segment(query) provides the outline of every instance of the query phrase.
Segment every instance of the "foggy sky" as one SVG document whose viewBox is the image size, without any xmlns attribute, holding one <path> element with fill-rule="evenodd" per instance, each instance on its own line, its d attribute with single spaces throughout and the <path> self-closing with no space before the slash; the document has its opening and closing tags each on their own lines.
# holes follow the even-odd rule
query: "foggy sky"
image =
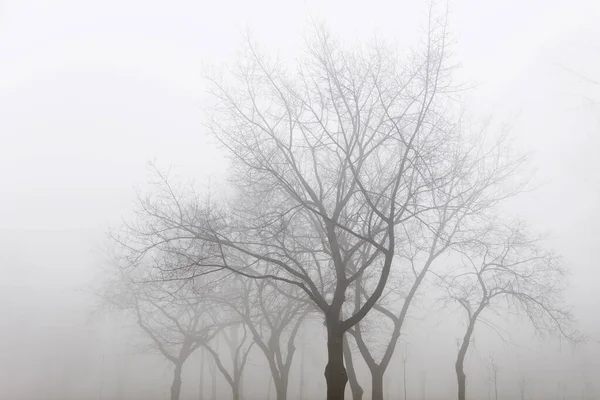
<svg viewBox="0 0 600 400">
<path fill-rule="evenodd" d="M 0 399 L 17 399 L 24 384 L 43 387 L 52 379 L 43 370 L 50 364 L 57 371 L 88 363 L 96 365 L 102 351 L 89 345 L 110 347 L 114 336 L 90 322 L 90 297 L 81 290 L 89 285 L 103 261 L 101 254 L 105 232 L 130 213 L 135 187 L 145 187 L 148 176 L 145 163 L 154 157 L 163 165 L 172 165 L 177 175 L 203 182 L 223 179 L 227 163 L 201 124 L 206 85 L 203 78 L 206 68 L 231 63 L 247 28 L 264 51 L 278 51 L 285 57 L 295 56 L 311 19 L 322 20 L 348 43 L 377 36 L 405 46 L 414 42 L 426 11 L 421 2 L 369 1 L 181 1 L 106 0 L 101 2 L 74 0 L 6 0 L 0 3 L 0 350 Z M 564 69 L 568 68 L 600 80 L 600 2 L 559 0 L 504 1 L 452 0 L 449 19 L 455 57 L 461 65 L 457 78 L 477 87 L 466 95 L 473 119 L 491 117 L 495 127 L 507 122 L 519 148 L 530 150 L 539 190 L 511 202 L 509 211 L 528 220 L 536 229 L 548 233 L 554 249 L 563 256 L 572 273 L 569 297 L 583 332 L 600 341 L 597 249 L 600 242 L 600 129 L 600 105 L 586 99 L 600 100 L 600 91 Z M 451 357 L 453 337 L 439 347 Z M 539 357 L 545 357 L 543 345 L 533 344 Z M 155 374 L 163 374 L 159 361 Z M 597 358 L 590 361 L 600 371 Z M 411 325 L 410 330 L 429 328 Z M 443 331 L 431 335 L 443 338 Z"/>
</svg>

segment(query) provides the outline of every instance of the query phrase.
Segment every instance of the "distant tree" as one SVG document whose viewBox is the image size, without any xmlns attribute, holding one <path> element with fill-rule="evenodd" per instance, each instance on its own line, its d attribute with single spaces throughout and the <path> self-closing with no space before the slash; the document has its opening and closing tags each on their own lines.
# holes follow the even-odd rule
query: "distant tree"
<svg viewBox="0 0 600 400">
<path fill-rule="evenodd" d="M 494 387 L 494 390 L 495 400 L 498 400 L 498 370 L 499 372 L 498 366 L 495 360 L 491 355 L 490 357 L 490 364 L 491 368 Z"/>
<path fill-rule="evenodd" d="M 213 336 L 212 340 L 208 341 L 204 341 L 200 344 L 208 351 L 215 363 L 216 369 L 219 371 L 231 388 L 233 400 L 243 400 L 243 375 L 247 362 L 250 351 L 255 343 L 252 339 L 245 324 L 237 318 L 228 310 L 222 310 L 222 315 L 218 319 L 222 321 L 238 321 L 238 322 L 220 330 L 218 335 Z M 229 351 L 229 358 L 219 350 L 219 338 L 224 341 Z"/>
<path fill-rule="evenodd" d="M 421 400 L 426 400 L 427 382 L 427 370 L 423 370 L 422 372 L 421 370 Z"/>
<path fill-rule="evenodd" d="M 301 325 L 311 308 L 309 303 L 295 300 L 272 283 L 264 280 L 242 280 L 238 278 L 235 282 L 236 294 L 228 294 L 216 299 L 237 314 L 252 335 L 254 342 L 264 355 L 268 363 L 275 388 L 277 400 L 286 400 L 287 396 L 290 369 L 296 351 L 295 340 Z"/>
<path fill-rule="evenodd" d="M 303 341 L 301 337 L 302 345 L 300 353 L 300 385 L 299 396 L 300 400 L 305 400 L 305 348 L 305 344 L 304 339 Z"/>
<path fill-rule="evenodd" d="M 204 395 L 205 373 L 206 363 L 205 350 L 204 352 L 202 348 L 196 353 L 200 362 L 199 386 L 199 391 L 198 400 L 204 400 Z"/>
<path fill-rule="evenodd" d="M 104 298 L 114 306 L 129 313 L 150 342 L 148 348 L 156 350 L 170 362 L 174 365 L 170 399 L 179 400 L 182 382 L 181 377 L 183 366 L 190 356 L 204 343 L 212 339 L 223 326 L 215 323 L 212 317 L 211 305 L 203 299 L 200 292 L 189 288 L 185 291 L 174 290 L 163 282 L 137 282 L 130 278 L 124 271 L 120 271 L 119 278 L 109 283 L 105 293 Z"/>
<path fill-rule="evenodd" d="M 406 375 L 407 371 L 408 351 L 408 345 L 405 345 L 405 347 L 402 353 L 403 373 L 403 391 L 404 395 L 403 400 L 407 400 L 407 382 Z"/>
<path fill-rule="evenodd" d="M 205 386 L 207 386 L 207 374 L 210 379 L 210 395 L 209 399 L 213 400 L 217 400 L 217 390 L 216 379 L 219 372 L 218 371 L 214 360 L 202 346 L 195 353 L 198 357 L 200 364 L 199 392 L 198 400 L 206 400 L 205 393 L 206 393 Z"/>
<path fill-rule="evenodd" d="M 441 284 L 446 290 L 450 301 L 457 302 L 464 311 L 467 319 L 466 330 L 459 348 L 455 365 L 458 384 L 458 400 L 466 400 L 466 375 L 464 369 L 465 357 L 473 336 L 477 322 L 487 322 L 482 316 L 486 310 L 498 311 L 506 308 L 525 315 L 539 333 L 554 332 L 571 341 L 577 341 L 582 338 L 572 327 L 573 317 L 563 304 L 560 297 L 565 283 L 564 279 L 565 271 L 559 259 L 542 248 L 539 239 L 531 239 L 520 224 L 512 226 L 499 227 L 488 226 L 485 231 L 480 232 L 479 238 L 460 244 L 456 249 L 461 254 L 462 264 L 440 277 Z M 496 364 L 492 362 L 495 392 L 497 398 Z"/>
<path fill-rule="evenodd" d="M 525 377 L 521 377 L 519 381 L 519 388 L 520 396 L 521 400 L 525 400 L 525 396 L 527 385 L 527 381 Z"/>
</svg>

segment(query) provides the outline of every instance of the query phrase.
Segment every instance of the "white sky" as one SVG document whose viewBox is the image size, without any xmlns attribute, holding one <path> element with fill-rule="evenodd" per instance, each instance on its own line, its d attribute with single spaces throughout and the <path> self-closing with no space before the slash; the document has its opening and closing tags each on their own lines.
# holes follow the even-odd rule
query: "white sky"
<svg viewBox="0 0 600 400">
<path fill-rule="evenodd" d="M 200 125 L 205 86 L 202 73 L 207 66 L 230 62 L 248 26 L 263 48 L 292 52 L 302 41 L 302 34 L 311 18 L 324 19 L 334 32 L 351 41 L 377 34 L 402 44 L 411 43 L 425 15 L 425 7 L 419 1 L 277 0 L 165 1 L 145 0 L 4 0 L 0 2 L 0 321 L 1 349 L 20 345 L 25 332 L 44 332 L 73 325 L 72 315 L 84 316 L 75 288 L 86 284 L 99 261 L 96 249 L 109 225 L 114 225 L 131 209 L 134 185 L 144 185 L 147 178 L 145 162 L 156 156 L 161 164 L 173 164 L 179 173 L 201 179 L 223 176 L 224 163 Z M 496 122 L 509 121 L 521 144 L 534 151 L 534 166 L 545 187 L 521 200 L 519 212 L 551 235 L 557 249 L 572 266 L 574 290 L 570 291 L 584 326 L 600 334 L 594 313 L 600 308 L 596 249 L 600 243 L 600 161 L 597 156 L 600 145 L 600 109 L 581 100 L 580 95 L 600 95 L 560 69 L 556 63 L 600 77 L 600 2 L 592 0 L 519 0 L 502 1 L 456 0 L 451 3 L 450 28 L 456 39 L 455 53 L 462 66 L 460 78 L 480 86 L 469 95 L 472 113 L 481 116 L 493 115 Z"/>
</svg>

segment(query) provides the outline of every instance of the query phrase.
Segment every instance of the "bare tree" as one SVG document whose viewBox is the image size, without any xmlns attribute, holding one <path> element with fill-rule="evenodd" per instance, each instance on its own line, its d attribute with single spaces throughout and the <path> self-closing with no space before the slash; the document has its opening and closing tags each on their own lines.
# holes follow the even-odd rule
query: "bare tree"
<svg viewBox="0 0 600 400">
<path fill-rule="evenodd" d="M 354 365 L 352 348 L 349 343 L 349 338 L 346 336 L 344 339 L 344 355 L 345 365 L 347 372 L 353 400 L 362 400 L 364 390 L 360 384 Z"/>
<path fill-rule="evenodd" d="M 270 368 L 276 393 L 276 400 L 286 400 L 287 394 L 290 368 L 296 351 L 295 340 L 303 320 L 311 309 L 309 303 L 296 300 L 268 281 L 243 280 L 237 279 L 235 285 L 238 296 L 222 296 L 218 301 L 226 305 L 239 316 L 250 332 L 257 346 L 264 355 Z"/>
<path fill-rule="evenodd" d="M 421 400 L 425 400 L 426 399 L 427 379 L 427 370 L 423 370 L 422 372 L 421 370 Z"/>
<path fill-rule="evenodd" d="M 404 351 L 402 352 L 403 372 L 403 384 L 404 400 L 407 400 L 407 384 L 406 375 L 407 371 L 408 351 L 408 345 L 405 345 Z"/>
<path fill-rule="evenodd" d="M 409 312 L 420 288 L 435 262 L 440 256 L 450 253 L 454 244 L 459 244 L 478 237 L 479 231 L 473 228 L 481 221 L 493 218 L 490 214 L 501 200 L 518 193 L 519 185 L 505 191 L 498 189 L 518 167 L 522 160 L 498 162 L 502 148 L 501 141 L 496 144 L 494 150 L 485 152 L 480 142 L 469 143 L 470 149 L 459 158 L 452 160 L 453 169 L 444 180 L 440 179 L 434 195 L 435 201 L 435 212 L 423 213 L 415 224 L 408 223 L 404 224 L 405 235 L 403 245 L 397 247 L 397 259 L 403 261 L 410 268 L 398 269 L 390 275 L 400 282 L 400 287 L 391 286 L 373 307 L 374 312 L 369 316 L 373 321 L 364 320 L 349 331 L 353 336 L 371 374 L 372 380 L 372 400 L 383 400 L 383 377 L 393 355 Z M 388 321 L 388 326 L 385 330 L 387 341 L 374 347 L 369 345 L 364 330 L 365 325 L 372 326 L 375 320 L 382 326 L 381 318 Z M 359 309 L 367 298 L 369 282 L 368 275 L 364 274 L 356 278 L 354 299 L 355 309 Z M 379 329 L 376 336 L 382 336 Z"/>
<path fill-rule="evenodd" d="M 301 346 L 300 358 L 300 382 L 299 399 L 301 400 L 305 400 L 305 362 L 304 364 L 305 356 L 305 342 L 303 337 L 301 337 L 301 342 L 302 342 Z"/>
<path fill-rule="evenodd" d="M 455 365 L 458 384 L 458 399 L 462 400 L 466 399 L 466 375 L 464 371 L 465 358 L 478 321 L 493 327 L 482 315 L 488 309 L 498 311 L 504 307 L 525 314 L 539 333 L 556 332 L 571 341 L 577 341 L 581 338 L 578 333 L 571 329 L 572 317 L 568 310 L 563 307 L 560 297 L 564 284 L 564 268 L 556 257 L 541 248 L 539 239 L 530 239 L 520 224 L 500 228 L 488 227 L 481 233 L 479 238 L 459 245 L 457 249 L 463 261 L 462 266 L 454 268 L 447 274 L 441 277 L 442 284 L 447 290 L 449 300 L 457 302 L 465 312 L 467 317 L 466 331 L 460 344 Z M 497 398 L 497 371 L 495 363 L 492 363 L 495 393 Z"/>
<path fill-rule="evenodd" d="M 217 400 L 217 370 L 216 363 L 212 357 L 211 358 L 210 370 L 211 372 L 211 400 Z M 218 347 L 216 347 L 216 351 L 218 352 L 219 351 Z"/>
<path fill-rule="evenodd" d="M 209 341 L 203 341 L 201 345 L 210 353 L 215 363 L 216 367 L 231 387 L 233 400 L 243 400 L 243 374 L 249 355 L 254 343 L 249 334 L 245 324 L 240 322 L 220 331 L 220 335 Z M 221 338 L 224 340 L 229 350 L 230 359 L 226 359 L 218 350 L 218 345 L 217 341 Z"/>
<path fill-rule="evenodd" d="M 315 44 L 308 48 L 309 59 L 300 65 L 295 82 L 278 65 L 269 63 L 250 45 L 249 57 L 242 62 L 236 76 L 240 85 L 229 86 L 215 79 L 216 93 L 222 107 L 215 112 L 210 128 L 231 153 L 240 178 L 237 186 L 245 201 L 234 209 L 235 219 L 224 223 L 231 231 L 214 230 L 200 235 L 209 236 L 230 252 L 240 252 L 255 257 L 257 264 L 269 265 L 258 276 L 270 275 L 300 287 L 324 314 L 328 333 L 328 363 L 325 370 L 329 399 L 342 399 L 348 378 L 343 361 L 343 335 L 369 312 L 384 290 L 395 253 L 397 227 L 424 210 L 430 204 L 413 204 L 415 198 L 427 199 L 431 181 L 439 177 L 418 173 L 422 163 L 439 157 L 437 123 L 442 122 L 434 111 L 438 92 L 444 89 L 444 35 L 430 38 L 430 47 L 413 68 L 398 69 L 381 46 L 367 54 L 343 51 L 326 32 L 318 31 Z M 340 316 L 351 286 L 365 270 L 370 270 L 376 281 L 361 308 L 344 320 Z M 350 262 L 356 264 L 355 272 L 348 274 Z M 238 271 L 242 268 L 229 262 L 228 266 Z"/>
<path fill-rule="evenodd" d="M 219 205 L 179 190 L 161 173 L 155 194 L 139 197 L 138 221 L 128 225 L 119 241 L 130 249 L 132 265 L 160 250 L 170 252 L 181 259 L 176 266 L 163 265 L 163 279 L 187 279 L 225 269 L 252 279 L 266 279 L 295 286 L 323 313 L 327 330 L 327 364 L 325 370 L 328 400 L 343 399 L 348 377 L 344 362 L 344 334 L 366 317 L 384 293 L 396 259 L 409 268 L 412 255 L 402 251 L 416 234 L 426 238 L 436 254 L 448 242 L 460 217 L 482 213 L 482 187 L 492 187 L 497 180 L 511 175 L 514 165 L 503 166 L 495 151 L 484 152 L 464 135 L 450 101 L 452 68 L 447 65 L 446 20 L 430 17 L 423 47 L 403 62 L 389 47 L 379 44 L 351 51 L 345 50 L 323 29 L 317 29 L 294 73 L 287 72 L 281 63 L 268 61 L 252 44 L 230 75 L 231 79 L 212 79 L 216 101 L 208 127 L 232 157 L 235 201 Z M 378 393 L 383 394 L 383 375 L 399 334 L 398 327 L 383 361 L 373 368 Z M 488 181 L 471 181 L 475 169 L 495 168 Z M 465 208 L 456 207 L 454 201 L 461 201 Z M 426 252 L 419 246 L 418 255 Z M 428 269 L 423 267 L 417 278 Z"/>
<path fill-rule="evenodd" d="M 190 356 L 204 343 L 216 335 L 222 325 L 215 324 L 211 316 L 211 306 L 202 299 L 199 292 L 185 291 L 178 291 L 172 292 L 168 286 L 163 283 L 145 282 L 135 282 L 122 271 L 119 279 L 110 283 L 106 290 L 104 298 L 118 308 L 129 312 L 150 342 L 149 348 L 156 350 L 174 365 L 173 379 L 171 387 L 171 400 L 179 400 L 182 382 L 181 375 L 184 364 Z"/>
<path fill-rule="evenodd" d="M 498 370 L 499 372 L 498 366 L 494 358 L 495 357 L 490 356 L 490 362 L 493 380 L 494 386 L 494 390 L 495 400 L 498 400 Z"/>
<path fill-rule="evenodd" d="M 196 353 L 200 362 L 199 386 L 198 389 L 199 389 L 198 400 L 204 400 L 204 394 L 205 374 L 206 360 L 205 351 L 201 348 L 199 352 L 200 353 Z"/>
<path fill-rule="evenodd" d="M 521 400 L 525 400 L 525 396 L 527 384 L 527 381 L 525 377 L 521 377 L 519 381 L 519 388 L 520 396 Z"/>
</svg>

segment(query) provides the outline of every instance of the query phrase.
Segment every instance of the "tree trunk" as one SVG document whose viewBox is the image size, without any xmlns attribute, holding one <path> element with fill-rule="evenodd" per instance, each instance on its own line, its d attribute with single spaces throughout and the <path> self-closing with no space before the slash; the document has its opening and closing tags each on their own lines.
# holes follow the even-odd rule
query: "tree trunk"
<svg viewBox="0 0 600 400">
<path fill-rule="evenodd" d="M 232 400 L 240 400 L 240 391 L 239 384 L 237 383 L 233 385 L 232 386 Z"/>
<path fill-rule="evenodd" d="M 407 400 L 407 386 L 406 371 L 406 367 L 407 361 L 405 358 L 403 361 L 403 384 L 404 400 Z"/>
<path fill-rule="evenodd" d="M 385 395 L 389 396 L 391 392 L 390 391 L 390 380 L 389 375 L 386 375 L 384 378 L 384 395 Z"/>
<path fill-rule="evenodd" d="M 344 356 L 346 364 L 349 383 L 352 392 L 353 400 L 362 400 L 363 395 L 364 391 L 360 385 L 354 368 L 352 354 L 347 338 L 344 338 Z"/>
<path fill-rule="evenodd" d="M 217 373 L 215 364 L 214 361 L 212 365 L 213 365 L 212 370 L 213 368 L 211 383 L 211 400 L 217 400 L 217 387 L 216 383 Z"/>
<path fill-rule="evenodd" d="M 466 375 L 464 371 L 464 362 L 465 358 L 470 342 L 471 337 L 474 330 L 475 323 L 478 316 L 481 311 L 482 307 L 480 307 L 473 316 L 470 320 L 460 348 L 458 353 L 457 358 L 455 365 L 455 369 L 457 378 L 458 388 L 458 400 L 466 400 Z"/>
<path fill-rule="evenodd" d="M 494 380 L 494 384 L 495 396 L 495 400 L 498 400 L 498 396 L 497 379 L 495 375 Z"/>
<path fill-rule="evenodd" d="M 204 400 L 204 388 L 205 364 L 205 357 L 204 348 L 200 349 L 200 362 L 201 360 L 200 369 L 200 374 L 199 393 L 199 400 Z"/>
<path fill-rule="evenodd" d="M 171 387 L 171 400 L 179 400 L 180 396 L 182 382 L 181 379 L 182 364 L 180 363 L 181 364 L 176 364 L 174 372 L 174 376 L 173 381 Z"/>
<path fill-rule="evenodd" d="M 272 376 L 271 376 L 268 383 L 267 394 L 267 400 L 271 400 L 271 391 L 273 380 Z"/>
<path fill-rule="evenodd" d="M 464 372 L 464 355 L 461 360 L 459 355 L 460 362 L 458 359 L 455 365 L 455 367 L 457 377 L 458 389 L 458 400 L 465 400 L 466 396 L 466 376 Z"/>
<path fill-rule="evenodd" d="M 371 400 L 384 400 L 383 385 L 383 371 L 379 368 L 375 368 L 371 370 L 372 382 L 372 393 Z"/>
<path fill-rule="evenodd" d="M 238 391 L 240 400 L 245 400 L 244 391 L 244 386 L 243 375 L 240 375 L 238 382 L 239 382 L 239 387 Z"/>
<path fill-rule="evenodd" d="M 327 400 L 344 400 L 344 394 L 346 385 L 348 381 L 347 373 L 344 365 L 343 348 L 343 333 L 338 320 L 333 321 L 327 321 L 327 326 L 328 336 L 327 340 L 328 360 L 325 370 L 325 376 L 327 384 Z"/>
<path fill-rule="evenodd" d="M 305 400 L 305 396 L 304 394 L 305 390 L 304 385 L 305 384 L 304 377 L 305 370 L 304 367 L 304 352 L 305 354 L 304 347 L 304 341 L 302 344 L 302 350 L 300 356 L 301 356 L 300 363 L 300 400 Z"/>
<path fill-rule="evenodd" d="M 275 384 L 276 396 L 276 400 L 286 400 L 287 396 L 287 379 L 284 378 L 280 379 L 274 380 Z"/>
</svg>

